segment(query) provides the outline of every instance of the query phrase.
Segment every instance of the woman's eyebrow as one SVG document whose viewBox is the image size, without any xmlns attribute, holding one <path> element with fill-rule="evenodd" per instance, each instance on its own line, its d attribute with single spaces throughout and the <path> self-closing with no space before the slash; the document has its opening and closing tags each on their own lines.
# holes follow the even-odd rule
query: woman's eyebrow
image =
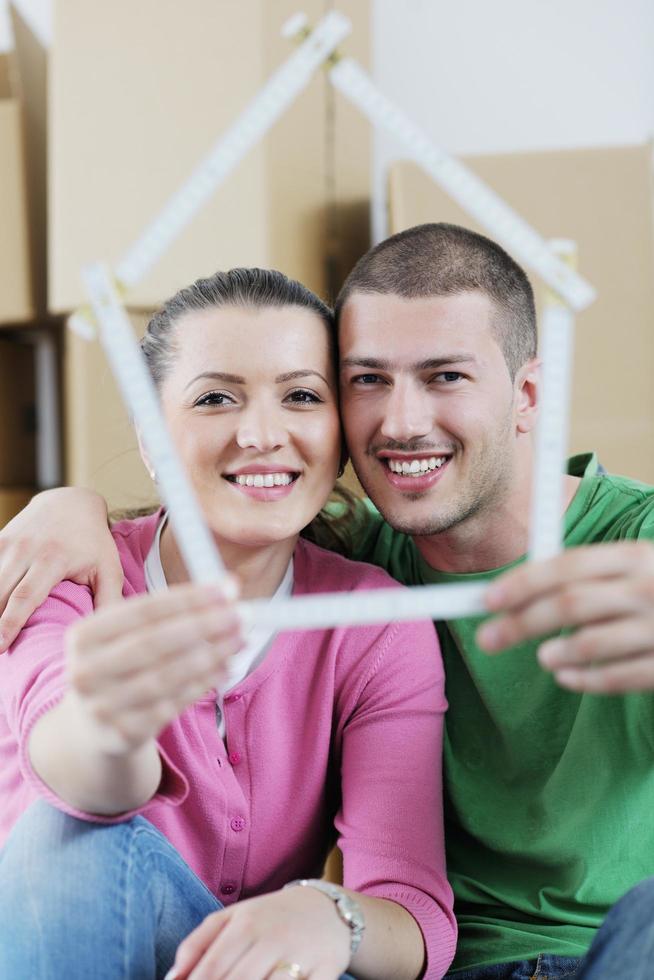
<svg viewBox="0 0 654 980">
<path fill-rule="evenodd" d="M 319 372 L 315 370 L 305 369 L 307 370 L 298 370 L 281 374 L 275 378 L 275 383 L 284 383 L 296 379 L 313 376 L 316 376 L 320 378 L 328 385 L 330 384 L 325 377 Z"/>
<path fill-rule="evenodd" d="M 207 379 L 210 380 L 222 381 L 226 383 L 237 384 L 246 384 L 245 379 L 242 377 L 227 373 L 221 372 L 203 372 L 195 377 L 185 386 L 184 390 L 185 390 L 199 380 Z"/>
<path fill-rule="evenodd" d="M 243 377 L 223 372 L 204 372 L 194 377 L 185 387 L 184 391 L 199 380 L 208 380 L 221 381 L 227 383 L 245 385 L 247 380 Z M 319 371 L 307 369 L 305 370 L 298 370 L 281 374 L 275 378 L 275 383 L 284 383 L 295 379 L 313 376 L 319 377 L 329 386 L 329 382 Z"/>
</svg>

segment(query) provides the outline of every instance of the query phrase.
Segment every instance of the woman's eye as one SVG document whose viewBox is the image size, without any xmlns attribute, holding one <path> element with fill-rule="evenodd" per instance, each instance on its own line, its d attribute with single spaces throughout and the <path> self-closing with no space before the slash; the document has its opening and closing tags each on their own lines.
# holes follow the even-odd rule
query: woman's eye
<svg viewBox="0 0 654 980">
<path fill-rule="evenodd" d="M 286 400 L 294 404 L 317 404 L 322 402 L 322 399 L 317 396 L 314 392 L 302 389 L 291 392 L 288 396 Z"/>
<path fill-rule="evenodd" d="M 221 406 L 233 403 L 233 398 L 226 394 L 221 392 L 210 392 L 200 397 L 195 403 L 195 406 Z"/>
</svg>

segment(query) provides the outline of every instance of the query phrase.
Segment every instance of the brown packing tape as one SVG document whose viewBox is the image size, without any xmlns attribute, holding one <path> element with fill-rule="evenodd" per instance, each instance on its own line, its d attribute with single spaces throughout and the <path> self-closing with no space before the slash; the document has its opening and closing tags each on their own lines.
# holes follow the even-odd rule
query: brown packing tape
<svg viewBox="0 0 654 980">
<path fill-rule="evenodd" d="M 464 158 L 470 167 L 546 238 L 569 238 L 577 243 L 579 271 L 598 288 L 598 299 L 576 319 L 571 415 L 571 453 L 595 449 L 607 469 L 654 483 L 654 327 L 654 225 L 652 219 L 652 147 L 648 145 L 557 151 Z M 486 233 L 423 172 L 412 162 L 400 162 L 392 168 L 390 180 L 390 213 L 392 233 L 426 221 L 448 221 Z M 543 308 L 545 286 L 532 276 L 539 311 Z"/>
</svg>

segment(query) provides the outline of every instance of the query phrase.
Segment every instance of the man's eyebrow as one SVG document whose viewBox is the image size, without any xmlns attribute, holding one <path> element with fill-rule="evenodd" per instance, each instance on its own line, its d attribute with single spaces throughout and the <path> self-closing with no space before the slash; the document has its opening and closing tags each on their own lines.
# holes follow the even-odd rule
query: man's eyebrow
<svg viewBox="0 0 654 980">
<path fill-rule="evenodd" d="M 247 380 L 243 377 L 223 372 L 204 372 L 194 377 L 185 387 L 184 391 L 199 380 L 209 380 L 218 381 L 230 384 L 236 384 L 243 385 L 247 384 Z M 278 376 L 274 379 L 276 384 L 287 382 L 291 380 L 313 376 L 319 377 L 328 385 L 329 383 L 325 377 L 316 370 L 305 369 L 284 373 Z"/>
<path fill-rule="evenodd" d="M 408 366 L 409 370 L 416 371 L 432 370 L 447 365 L 476 362 L 476 356 L 470 352 L 458 352 L 454 354 L 425 359 Z M 371 357 L 361 357 L 355 356 L 341 359 L 341 367 L 362 367 L 371 369 L 388 370 L 394 369 L 397 365 L 387 359 Z"/>
</svg>

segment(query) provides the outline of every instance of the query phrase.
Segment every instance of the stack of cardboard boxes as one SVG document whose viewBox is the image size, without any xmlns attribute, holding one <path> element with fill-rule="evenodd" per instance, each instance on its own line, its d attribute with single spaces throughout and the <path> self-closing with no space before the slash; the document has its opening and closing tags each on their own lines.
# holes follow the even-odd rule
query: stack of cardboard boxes
<svg viewBox="0 0 654 980">
<path fill-rule="evenodd" d="M 127 0 L 98 5 L 79 0 L 55 2 L 54 39 L 50 62 L 48 275 L 49 311 L 65 315 L 85 301 L 78 270 L 83 263 L 100 258 L 114 265 L 271 74 L 294 51 L 294 44 L 280 36 L 281 25 L 296 9 L 295 0 L 258 0 L 239 5 L 228 0 L 191 0 L 183 5 Z M 258 146 L 251 151 L 151 271 L 125 297 L 138 332 L 144 329 L 149 311 L 181 287 L 218 269 L 247 264 L 279 268 L 328 298 L 338 287 L 344 273 L 367 247 L 370 156 L 370 131 L 357 112 L 335 93 L 321 70 Z M 102 491 L 113 508 L 141 506 L 153 500 L 153 488 L 139 457 L 133 432 L 99 346 L 65 331 L 65 398 L 67 481 Z M 344 0 L 337 5 L 354 23 L 342 49 L 368 64 L 368 0 Z M 303 4 L 312 24 L 326 13 L 322 0 Z"/>
<path fill-rule="evenodd" d="M 15 9 L 13 18 L 20 71 L 11 82 L 7 58 L 0 63 L 0 324 L 14 328 L 0 338 L 0 448 L 0 522 L 7 519 L 29 496 L 38 480 L 34 462 L 34 384 L 31 348 L 16 340 L 18 323 L 27 342 L 37 328 L 59 329 L 63 351 L 64 482 L 99 489 L 114 508 L 138 506 L 152 502 L 155 493 L 139 458 L 134 434 L 99 344 L 80 337 L 64 326 L 69 314 L 85 303 L 79 272 L 83 263 L 99 259 L 115 263 L 272 73 L 292 53 L 295 43 L 281 37 L 280 26 L 297 9 L 294 0 L 256 0 L 240 5 L 228 0 L 191 0 L 182 6 L 143 0 L 90 5 L 83 0 L 53 0 L 53 44 L 48 54 L 46 99 L 46 54 Z M 219 268 L 252 264 L 280 268 L 328 298 L 337 290 L 344 274 L 367 246 L 371 133 L 356 111 L 334 92 L 320 70 L 267 137 L 245 158 L 151 272 L 125 298 L 137 332 L 143 331 L 150 311 L 180 287 Z M 343 0 L 338 6 L 353 22 L 353 31 L 342 47 L 365 65 L 369 62 L 369 0 Z M 329 8 L 320 0 L 303 4 L 311 23 L 316 23 Z"/>
</svg>

